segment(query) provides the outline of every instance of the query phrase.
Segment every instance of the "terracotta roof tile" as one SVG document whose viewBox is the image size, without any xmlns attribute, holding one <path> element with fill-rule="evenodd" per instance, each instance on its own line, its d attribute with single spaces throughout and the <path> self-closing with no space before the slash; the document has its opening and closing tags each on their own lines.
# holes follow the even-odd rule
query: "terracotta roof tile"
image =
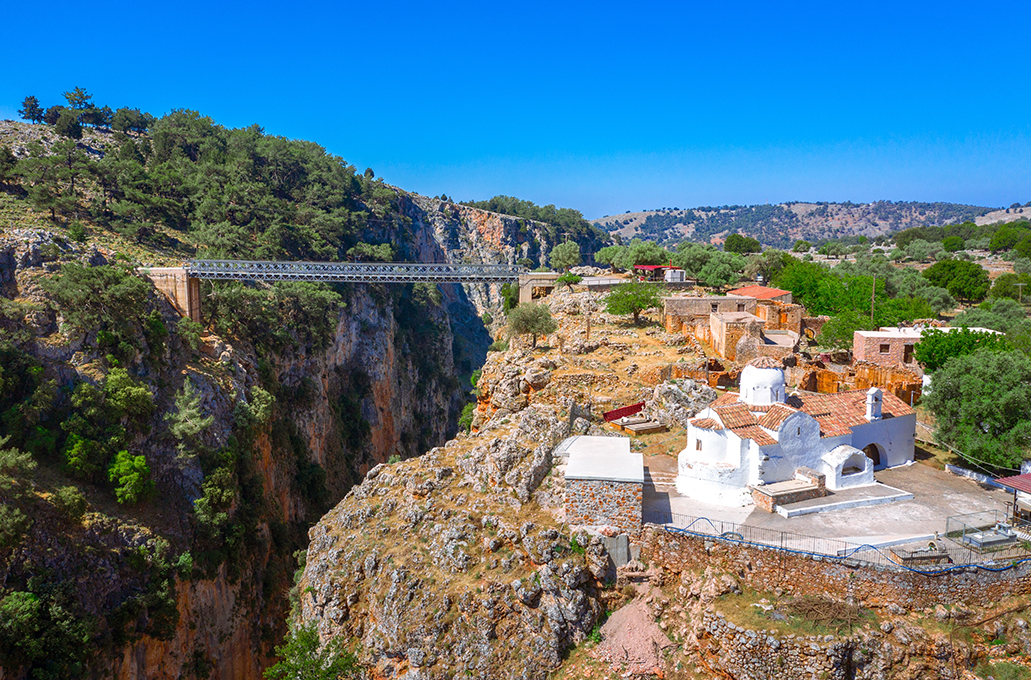
<svg viewBox="0 0 1031 680">
<path fill-rule="evenodd" d="M 711 408 L 715 408 L 732 404 L 738 403 L 739 399 L 739 395 L 736 393 L 727 393 L 720 396 L 714 401 L 710 405 Z"/>
<path fill-rule="evenodd" d="M 765 415 L 760 418 L 758 422 L 760 426 L 770 430 L 777 430 L 787 417 L 798 411 L 782 404 L 775 404 Z"/>
<path fill-rule="evenodd" d="M 848 434 L 855 426 L 867 423 L 866 416 L 866 390 L 854 390 L 832 394 L 805 394 L 798 397 L 801 402 L 801 410 L 812 416 L 820 423 L 822 437 L 838 436 Z M 882 411 L 882 419 L 905 416 L 915 412 L 891 392 L 883 392 Z"/>
<path fill-rule="evenodd" d="M 751 426 L 757 425 L 757 419 L 752 415 L 744 404 L 737 403 L 716 407 L 714 409 L 725 427 L 729 429 L 736 429 L 740 427 Z"/>
<path fill-rule="evenodd" d="M 761 446 L 775 444 L 776 440 L 774 439 L 757 425 L 751 425 L 732 429 L 734 433 L 744 439 L 751 439 Z"/>
<path fill-rule="evenodd" d="M 713 430 L 722 430 L 723 426 L 716 420 L 709 418 L 697 418 L 689 421 L 691 425 L 702 429 Z"/>
</svg>

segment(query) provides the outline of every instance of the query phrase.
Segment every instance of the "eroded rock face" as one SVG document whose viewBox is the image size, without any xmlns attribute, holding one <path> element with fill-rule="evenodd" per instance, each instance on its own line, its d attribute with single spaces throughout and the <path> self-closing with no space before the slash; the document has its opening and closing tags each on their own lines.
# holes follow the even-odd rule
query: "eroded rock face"
<svg viewBox="0 0 1031 680">
<path fill-rule="evenodd" d="M 582 535 L 575 544 L 559 531 L 555 514 L 562 504 L 561 477 L 554 469 L 550 451 L 569 428 L 555 406 L 533 404 L 495 413 L 477 434 L 457 438 L 419 458 L 377 467 L 311 530 L 307 562 L 301 584 L 301 619 L 317 623 L 321 637 L 358 640 L 360 661 L 385 677 L 426 678 L 543 678 L 561 663 L 563 649 L 585 638 L 603 609 L 595 594 L 599 578 L 606 578 L 609 560 L 598 539 Z M 527 356 L 514 353 L 506 379 L 517 385 L 524 375 L 548 371 Z"/>
<path fill-rule="evenodd" d="M 717 393 L 706 384 L 688 379 L 675 382 L 660 383 L 645 397 L 645 406 L 642 413 L 643 416 L 667 426 L 687 427 L 688 421 L 717 398 Z"/>
</svg>

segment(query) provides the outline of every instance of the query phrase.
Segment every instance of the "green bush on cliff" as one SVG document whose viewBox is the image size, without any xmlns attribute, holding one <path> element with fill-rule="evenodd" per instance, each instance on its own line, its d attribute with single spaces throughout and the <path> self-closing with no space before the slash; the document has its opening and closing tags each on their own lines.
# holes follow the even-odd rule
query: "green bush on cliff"
<svg viewBox="0 0 1031 680">
<path fill-rule="evenodd" d="M 345 650 L 339 638 L 333 638 L 326 645 L 322 645 L 314 622 L 302 625 L 295 625 L 288 633 L 283 645 L 276 647 L 276 654 L 281 661 L 265 670 L 264 677 L 268 680 L 333 680 L 358 677 L 360 669 L 354 656 Z"/>
<path fill-rule="evenodd" d="M 115 484 L 115 494 L 118 502 L 124 504 L 134 504 L 143 501 L 153 493 L 154 487 L 149 466 L 144 455 L 133 456 L 124 450 L 118 452 L 108 470 L 109 480 Z"/>
</svg>

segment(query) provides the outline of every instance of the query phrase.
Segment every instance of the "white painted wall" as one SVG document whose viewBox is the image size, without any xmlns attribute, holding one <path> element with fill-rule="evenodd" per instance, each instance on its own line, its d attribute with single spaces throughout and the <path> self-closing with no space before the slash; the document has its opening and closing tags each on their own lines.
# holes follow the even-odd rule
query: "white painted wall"
<svg viewBox="0 0 1031 680">
<path fill-rule="evenodd" d="M 886 418 L 854 427 L 850 444 L 859 450 L 871 443 L 878 443 L 883 449 L 881 464 L 876 470 L 906 464 L 914 459 L 916 413 L 892 418 Z"/>
</svg>

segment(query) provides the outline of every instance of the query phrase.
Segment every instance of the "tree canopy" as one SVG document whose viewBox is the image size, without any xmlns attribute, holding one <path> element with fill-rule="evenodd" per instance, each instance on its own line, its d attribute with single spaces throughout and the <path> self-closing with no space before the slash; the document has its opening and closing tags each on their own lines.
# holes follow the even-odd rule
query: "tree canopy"
<svg viewBox="0 0 1031 680">
<path fill-rule="evenodd" d="M 935 417 L 938 437 L 945 443 L 976 459 L 995 467 L 1017 469 L 1031 447 L 1031 360 L 1022 352 L 981 350 L 972 354 L 953 358 L 934 374 L 932 388 L 923 400 Z"/>
<path fill-rule="evenodd" d="M 936 371 L 945 365 L 950 360 L 956 357 L 969 355 L 979 351 L 1006 351 L 1012 349 L 1011 345 L 1004 335 L 999 335 L 994 333 L 973 331 L 968 328 L 946 331 L 932 328 L 924 331 L 914 350 L 916 359 L 930 372 Z"/>
<path fill-rule="evenodd" d="M 568 272 L 569 268 L 579 265 L 581 261 L 580 245 L 573 241 L 568 241 L 557 245 L 551 251 L 549 258 L 552 267 L 556 269 Z"/>
<path fill-rule="evenodd" d="M 635 281 L 630 281 L 621 284 L 612 289 L 606 298 L 606 311 L 611 314 L 623 315 L 632 313 L 634 323 L 638 324 L 641 311 L 658 306 L 661 302 L 658 287 L 650 283 Z"/>
<path fill-rule="evenodd" d="M 551 315 L 549 307 L 545 304 L 524 303 L 519 305 L 510 311 L 508 315 L 508 327 L 510 335 L 519 335 L 530 334 L 532 338 L 532 345 L 535 349 L 538 336 L 550 334 L 556 330 L 557 326 Z"/>
<path fill-rule="evenodd" d="M 744 236 L 735 233 L 729 235 L 724 242 L 724 250 L 727 252 L 743 254 L 750 253 L 756 253 L 761 251 L 761 244 L 758 239 Z"/>
<path fill-rule="evenodd" d="M 945 260 L 936 263 L 923 272 L 923 276 L 934 285 L 948 290 L 950 294 L 959 299 L 975 302 L 982 300 L 986 297 L 990 286 L 990 281 L 987 271 L 979 265 L 973 262 L 961 260 Z"/>
</svg>

